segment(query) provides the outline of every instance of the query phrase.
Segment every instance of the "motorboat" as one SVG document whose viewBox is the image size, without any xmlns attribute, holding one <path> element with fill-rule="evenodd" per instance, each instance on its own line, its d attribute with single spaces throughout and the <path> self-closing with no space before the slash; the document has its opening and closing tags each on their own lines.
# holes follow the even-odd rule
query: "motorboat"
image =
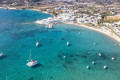
<svg viewBox="0 0 120 80">
<path fill-rule="evenodd" d="M 116 58 L 112 57 L 112 61 L 116 60 L 114 59 Z"/>
<path fill-rule="evenodd" d="M 90 69 L 90 67 L 88 66 L 85 67 L 88 69 Z"/>
<path fill-rule="evenodd" d="M 107 67 L 108 66 L 104 65 L 104 69 L 107 69 Z"/>
<path fill-rule="evenodd" d="M 67 46 L 69 46 L 69 42 L 67 42 Z"/>
<path fill-rule="evenodd" d="M 39 42 L 37 41 L 36 43 L 36 47 L 38 47 L 39 46 Z"/>
<path fill-rule="evenodd" d="M 93 62 L 92 60 L 92 64 L 95 64 L 94 60 Z"/>
<path fill-rule="evenodd" d="M 65 57 L 67 56 L 63 56 L 63 59 L 67 58 Z"/>
<path fill-rule="evenodd" d="M 1 52 L 0 55 L 0 57 L 3 56 L 3 52 Z"/>
<path fill-rule="evenodd" d="M 97 55 L 101 57 L 102 56 L 100 52 L 99 54 Z"/>
</svg>

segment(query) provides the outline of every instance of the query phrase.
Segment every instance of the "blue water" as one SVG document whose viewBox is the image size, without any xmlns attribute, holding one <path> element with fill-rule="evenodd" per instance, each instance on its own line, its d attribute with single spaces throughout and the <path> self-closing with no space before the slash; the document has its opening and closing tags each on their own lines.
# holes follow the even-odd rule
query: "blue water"
<svg viewBox="0 0 120 80">
<path fill-rule="evenodd" d="M 50 17 L 51 15 L 41 13 L 41 12 L 26 10 L 8 10 L 0 9 L 0 52 L 4 52 L 4 56 L 0 58 L 0 80 L 5 80 L 5 79 L 7 75 L 8 80 L 119 80 L 120 78 L 119 74 L 120 70 L 120 46 L 114 44 L 119 44 L 119 43 L 110 38 L 105 35 L 99 33 L 82 27 L 72 25 L 64 24 L 63 23 L 54 25 L 54 29 L 45 29 L 45 25 L 39 25 L 34 23 L 34 21 Z M 30 48 L 31 50 L 32 54 L 32 58 L 38 61 L 39 63 L 40 64 L 32 68 L 27 67 L 26 64 L 27 62 L 25 61 L 29 59 Z M 40 43 L 40 47 L 35 46 L 36 42 L 36 38 Z M 71 45 L 70 46 L 66 46 L 66 41 L 69 41 Z M 103 69 L 104 64 L 108 66 L 108 69 Z M 112 55 L 117 60 L 113 61 L 111 59 Z M 102 53 L 102 57 L 99 57 L 98 54 L 100 52 Z M 91 64 L 92 61 L 95 61 L 96 64 L 94 65 Z M 90 69 L 86 69 L 87 64 L 89 67 L 90 65 Z M 66 55 L 66 59 L 61 58 Z M 61 37 L 65 38 L 62 41 Z M 78 33 L 81 32 L 81 34 Z M 96 43 L 96 45 L 93 44 Z"/>
</svg>

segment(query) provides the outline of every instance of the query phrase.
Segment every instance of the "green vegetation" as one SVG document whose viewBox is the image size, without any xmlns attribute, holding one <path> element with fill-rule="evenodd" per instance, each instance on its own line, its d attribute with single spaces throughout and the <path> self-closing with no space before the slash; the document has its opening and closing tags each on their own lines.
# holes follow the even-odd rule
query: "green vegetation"
<svg viewBox="0 0 120 80">
<path fill-rule="evenodd" d="M 101 14 L 103 20 L 106 16 L 110 16 L 112 14 L 109 12 L 104 12 L 102 13 Z"/>
<path fill-rule="evenodd" d="M 109 12 L 104 12 L 100 14 L 102 15 L 101 16 L 102 18 L 99 23 L 103 23 L 106 22 L 110 23 L 114 21 L 107 20 L 106 17 L 112 14 Z"/>
<path fill-rule="evenodd" d="M 98 10 L 94 9 L 93 7 L 89 7 L 93 13 L 98 13 Z"/>
<path fill-rule="evenodd" d="M 51 13 L 55 16 L 59 15 L 54 11 Z"/>
</svg>

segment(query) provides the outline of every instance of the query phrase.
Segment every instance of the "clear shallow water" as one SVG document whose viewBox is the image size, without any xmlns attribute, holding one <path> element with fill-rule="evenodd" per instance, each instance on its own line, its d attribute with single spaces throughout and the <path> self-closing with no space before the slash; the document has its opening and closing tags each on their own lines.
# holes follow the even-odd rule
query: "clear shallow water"
<svg viewBox="0 0 120 80">
<path fill-rule="evenodd" d="M 45 25 L 40 25 L 34 24 L 34 21 L 41 19 L 43 19 L 48 17 L 51 15 L 41 13 L 36 11 L 22 10 L 8 10 L 0 9 L 0 52 L 4 52 L 4 56 L 0 58 L 0 80 L 5 80 L 6 75 L 8 78 L 8 80 L 119 80 L 120 76 L 119 77 L 120 67 L 120 46 L 114 44 L 119 44 L 110 38 L 97 32 L 89 30 L 88 29 L 72 25 L 64 24 L 60 24 L 54 25 L 54 29 L 45 29 Z M 32 59 L 33 59 L 37 60 L 40 64 L 34 68 L 30 68 L 26 66 L 26 61 L 29 57 L 29 54 L 31 48 L 32 54 Z M 37 48 L 36 47 L 35 45 L 36 41 L 36 36 L 38 41 L 40 41 L 41 46 Z M 71 46 L 66 46 L 66 41 L 70 41 Z M 110 60 L 113 55 L 116 59 L 117 60 L 113 61 Z M 107 70 L 104 70 L 103 67 L 105 65 L 109 66 Z M 102 57 L 98 57 L 98 52 L 102 52 Z M 93 60 L 97 63 L 94 65 L 90 64 Z M 85 68 L 88 64 L 91 68 L 89 70 Z M 61 58 L 65 55 L 67 58 L 65 59 Z M 61 37 L 65 38 L 63 39 L 65 40 L 61 40 Z M 94 43 L 98 43 L 95 46 Z M 81 34 L 78 33 L 81 32 Z"/>
</svg>

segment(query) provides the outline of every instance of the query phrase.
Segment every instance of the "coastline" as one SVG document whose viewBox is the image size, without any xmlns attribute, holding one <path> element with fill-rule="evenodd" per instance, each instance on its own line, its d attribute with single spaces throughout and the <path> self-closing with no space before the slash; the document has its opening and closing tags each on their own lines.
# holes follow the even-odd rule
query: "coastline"
<svg viewBox="0 0 120 80">
<path fill-rule="evenodd" d="M 120 43 L 120 37 L 118 36 L 114 33 L 109 30 L 109 31 L 104 29 L 96 28 L 98 29 L 91 27 L 81 24 L 75 23 L 66 22 L 64 23 L 74 25 L 86 28 L 91 30 L 96 31 L 103 34 L 108 36 L 109 37 Z"/>
<path fill-rule="evenodd" d="M 118 36 L 114 33 L 109 30 L 111 29 L 107 30 L 100 28 L 96 28 L 90 27 L 86 25 L 75 23 L 67 22 L 63 22 L 66 24 L 76 25 L 77 26 L 86 28 L 91 30 L 96 31 L 102 34 L 106 35 L 116 41 L 120 43 L 120 37 Z M 52 15 L 53 16 L 52 14 L 46 12 L 42 12 L 43 13 Z M 37 9 L 30 9 L 33 10 L 40 11 L 41 13 L 41 11 Z"/>
<path fill-rule="evenodd" d="M 114 33 L 109 30 L 111 29 L 107 30 L 109 29 L 105 30 L 107 29 L 97 28 L 89 27 L 89 26 L 82 24 L 74 23 L 68 22 L 64 22 L 65 24 L 69 24 L 78 26 L 86 28 L 91 30 L 96 31 L 105 35 L 106 35 L 116 41 L 120 43 L 120 37 L 118 36 Z M 27 9 L 30 10 L 39 11 L 43 13 L 52 15 L 53 16 L 51 13 L 45 12 L 40 11 L 42 10 L 36 9 Z M 12 9 L 17 10 L 15 7 L 10 7 L 7 9 Z M 6 9 L 4 7 L 0 7 L 1 8 Z"/>
</svg>

